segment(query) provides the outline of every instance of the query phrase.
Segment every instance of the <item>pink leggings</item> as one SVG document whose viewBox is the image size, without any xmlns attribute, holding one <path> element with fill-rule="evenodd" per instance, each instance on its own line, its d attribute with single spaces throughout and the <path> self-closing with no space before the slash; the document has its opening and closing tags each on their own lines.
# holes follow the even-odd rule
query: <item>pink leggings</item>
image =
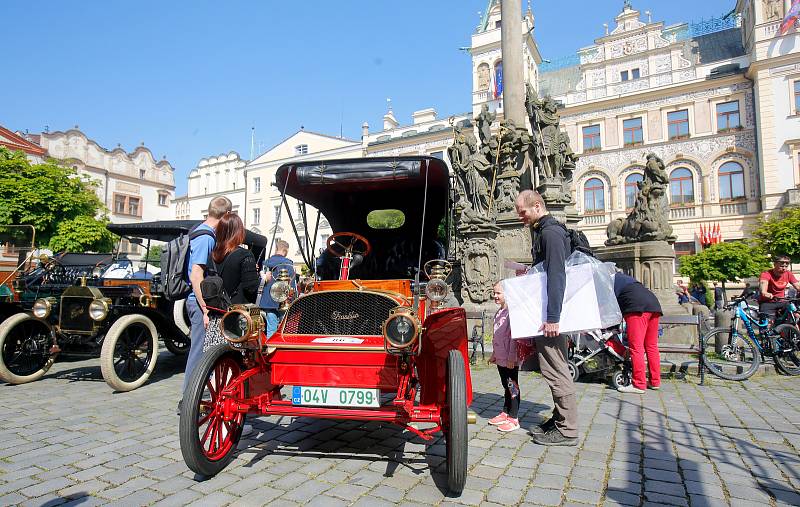
<svg viewBox="0 0 800 507">
<path fill-rule="evenodd" d="M 646 389 L 647 385 L 644 360 L 646 353 L 650 377 L 650 383 L 654 386 L 660 386 L 660 359 L 658 345 L 659 314 L 647 312 L 625 314 L 624 318 L 627 326 L 627 335 L 633 369 L 633 386 L 640 389 Z"/>
</svg>

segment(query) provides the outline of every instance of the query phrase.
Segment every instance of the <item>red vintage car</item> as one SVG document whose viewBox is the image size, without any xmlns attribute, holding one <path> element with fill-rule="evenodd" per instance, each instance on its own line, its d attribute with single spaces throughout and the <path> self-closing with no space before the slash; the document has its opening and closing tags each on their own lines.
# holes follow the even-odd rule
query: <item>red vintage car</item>
<svg viewBox="0 0 800 507">
<path fill-rule="evenodd" d="M 264 334 L 264 319 L 258 307 L 250 305 L 233 306 L 220 323 L 226 342 L 208 351 L 190 379 L 180 418 L 180 444 L 187 467 L 205 477 L 220 472 L 234 456 L 246 415 L 287 416 L 386 422 L 396 424 L 430 442 L 440 431 L 445 435 L 448 487 L 455 495 L 463 490 L 466 474 L 468 441 L 467 424 L 476 420 L 468 408 L 472 400 L 465 313 L 461 308 L 447 308 L 443 303 L 448 291 L 446 280 L 450 269 L 438 230 L 449 230 L 450 181 L 446 164 L 433 156 L 319 161 L 282 165 L 275 174 L 278 189 L 301 203 L 300 222 L 307 238 L 320 224 L 306 224 L 305 204 L 320 210 L 334 231 L 319 259 L 309 257 L 316 245 L 300 242 L 307 263 L 316 275 L 308 290 L 294 298 L 286 272 L 278 273 L 270 292 L 276 301 L 284 301 L 286 312 L 275 334 L 269 337 Z"/>
</svg>

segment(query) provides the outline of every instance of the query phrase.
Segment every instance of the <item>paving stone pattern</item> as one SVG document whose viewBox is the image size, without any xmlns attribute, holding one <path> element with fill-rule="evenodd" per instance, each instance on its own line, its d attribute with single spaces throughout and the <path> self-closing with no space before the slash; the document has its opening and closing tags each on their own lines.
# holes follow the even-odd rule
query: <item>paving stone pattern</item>
<svg viewBox="0 0 800 507">
<path fill-rule="evenodd" d="M 283 505 L 361 506 L 406 505 L 656 505 L 695 506 L 800 505 L 800 380 L 774 376 L 736 384 L 713 379 L 703 388 L 694 379 L 665 381 L 661 391 L 650 391 L 644 396 L 622 395 L 597 382 L 579 383 L 580 443 L 576 448 L 544 448 L 533 443 L 527 431 L 500 435 L 486 420 L 499 412 L 502 403 L 497 372 L 490 366 L 473 367 L 475 399 L 472 408 L 478 415 L 478 424 L 470 426 L 469 471 L 465 492 L 456 499 L 445 494 L 444 442 L 426 443 L 390 425 L 283 417 L 249 418 L 257 433 L 241 443 L 235 460 L 217 477 L 201 482 L 184 465 L 179 447 L 175 409 L 183 375 L 181 362 L 165 352 L 161 355 L 154 378 L 145 386 L 130 393 L 113 393 L 102 380 L 97 360 L 59 361 L 43 380 L 22 386 L 0 385 L 0 505 Z M 549 392 L 541 378 L 526 373 L 521 380 L 522 397 L 521 420 L 526 430 L 549 415 Z"/>
</svg>

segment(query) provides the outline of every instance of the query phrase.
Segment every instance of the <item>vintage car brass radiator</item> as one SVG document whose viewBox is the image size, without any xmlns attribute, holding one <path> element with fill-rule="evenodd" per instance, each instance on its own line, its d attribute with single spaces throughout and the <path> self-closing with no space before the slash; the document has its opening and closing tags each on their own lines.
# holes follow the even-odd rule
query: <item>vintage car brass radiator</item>
<svg viewBox="0 0 800 507">
<path fill-rule="evenodd" d="M 283 334 L 362 336 L 382 335 L 382 324 L 389 317 L 390 311 L 398 306 L 397 302 L 387 295 L 370 292 L 354 291 L 324 291 L 303 296 L 292 304 L 288 311 Z"/>
</svg>

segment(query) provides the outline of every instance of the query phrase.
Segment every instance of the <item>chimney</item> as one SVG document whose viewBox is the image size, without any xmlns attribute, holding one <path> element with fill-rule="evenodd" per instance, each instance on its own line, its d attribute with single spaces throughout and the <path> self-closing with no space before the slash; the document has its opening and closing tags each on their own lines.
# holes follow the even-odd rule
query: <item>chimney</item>
<svg viewBox="0 0 800 507">
<path fill-rule="evenodd" d="M 412 113 L 413 124 L 415 125 L 436 120 L 436 111 L 432 107 L 427 109 L 419 110 Z"/>
</svg>

